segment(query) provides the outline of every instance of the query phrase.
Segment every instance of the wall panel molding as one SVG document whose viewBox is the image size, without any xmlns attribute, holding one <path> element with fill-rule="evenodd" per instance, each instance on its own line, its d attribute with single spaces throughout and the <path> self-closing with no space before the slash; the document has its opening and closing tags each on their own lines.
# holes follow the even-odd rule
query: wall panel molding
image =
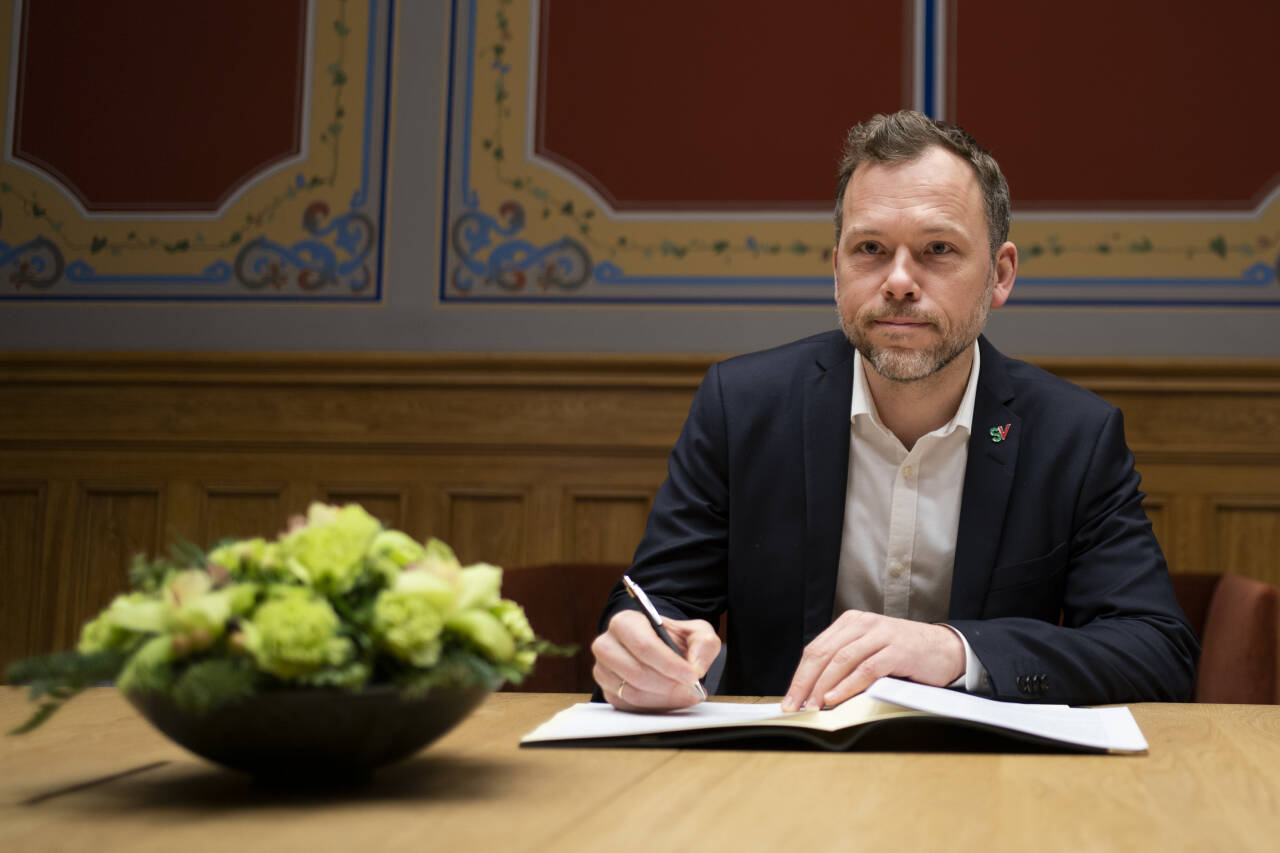
<svg viewBox="0 0 1280 853">
<path fill-rule="evenodd" d="M 0 636 L 0 663 L 35 650 L 71 644 L 78 624 L 120 588 L 131 549 L 156 551 L 179 537 L 207 546 L 217 536 L 273 535 L 312 499 L 353 500 L 418 537 L 441 536 L 464 558 L 513 566 L 560 561 L 630 559 L 693 396 L 712 356 L 368 354 L 0 352 L 0 510 L 0 547 L 9 591 L 36 604 Z M 1280 360 L 1076 359 L 1038 360 L 1039 365 L 1089 388 L 1122 408 L 1158 536 L 1174 571 L 1234 571 L 1280 583 L 1280 489 Z"/>
</svg>

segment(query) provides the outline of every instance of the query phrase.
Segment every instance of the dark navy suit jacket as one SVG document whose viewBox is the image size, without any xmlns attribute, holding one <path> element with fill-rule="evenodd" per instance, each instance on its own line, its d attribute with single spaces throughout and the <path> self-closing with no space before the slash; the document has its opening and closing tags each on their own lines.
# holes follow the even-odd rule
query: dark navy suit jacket
<svg viewBox="0 0 1280 853">
<path fill-rule="evenodd" d="M 1189 699 L 1199 646 L 1175 598 L 1165 563 L 1145 513 L 1119 410 L 1089 392 L 1023 362 L 1007 358 L 980 337 L 981 361 L 959 523 L 948 622 L 961 632 L 989 673 L 992 693 L 998 698 L 1077 704 Z M 629 572 L 667 616 L 717 621 L 727 609 L 728 653 L 720 693 L 780 696 L 788 687 L 804 646 L 831 623 L 847 488 L 854 349 L 839 330 L 712 365 L 696 395 Z M 601 625 L 617 610 L 631 605 L 620 586 L 612 593 Z M 1007 437 L 995 442 L 989 428 L 1007 426 Z"/>
</svg>

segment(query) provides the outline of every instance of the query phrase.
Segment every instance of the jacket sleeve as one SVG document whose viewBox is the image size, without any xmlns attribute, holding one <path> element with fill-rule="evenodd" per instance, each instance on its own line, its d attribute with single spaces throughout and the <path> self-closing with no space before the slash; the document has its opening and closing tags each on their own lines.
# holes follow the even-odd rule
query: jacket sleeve
<svg viewBox="0 0 1280 853">
<path fill-rule="evenodd" d="M 1103 423 L 1076 496 L 1069 539 L 1063 545 L 1062 624 L 1014 616 L 948 622 L 962 632 L 989 675 L 991 691 L 996 698 L 1080 704 L 1189 700 L 1193 687 L 1200 646 L 1175 597 L 1165 562 L 1141 503 L 1140 479 L 1125 441 L 1121 413 L 1113 408 Z M 998 593 L 1016 596 L 1017 590 Z"/>
<path fill-rule="evenodd" d="M 715 624 L 725 607 L 729 517 L 728 456 L 726 428 L 718 365 L 712 365 L 698 389 L 680 436 L 668 459 L 668 475 L 657 494 L 629 574 L 646 591 L 660 612 L 675 619 L 701 618 Z M 636 607 L 619 582 L 612 591 L 599 624 L 603 632 L 610 618 L 621 609 Z"/>
</svg>

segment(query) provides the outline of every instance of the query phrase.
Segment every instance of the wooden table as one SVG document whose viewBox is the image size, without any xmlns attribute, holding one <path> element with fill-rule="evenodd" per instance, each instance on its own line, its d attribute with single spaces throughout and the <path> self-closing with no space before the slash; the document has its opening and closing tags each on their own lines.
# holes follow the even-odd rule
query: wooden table
<svg viewBox="0 0 1280 853">
<path fill-rule="evenodd" d="M 518 737 L 581 696 L 563 694 L 495 694 L 456 730 L 409 761 L 384 769 L 364 787 L 337 793 L 290 794 L 260 789 L 243 776 L 216 768 L 174 746 L 143 721 L 113 690 L 103 688 L 78 697 L 36 733 L 0 739 L 0 851 L 160 851 L 174 853 L 208 850 L 324 851 L 333 849 L 490 851 L 731 850 L 1275 850 L 1280 848 L 1280 707 L 1140 704 L 1131 707 L 1151 746 L 1147 756 L 847 753 L 578 749 L 518 749 Z M 23 691 L 0 687 L 0 727 L 13 728 L 29 711 Z"/>
</svg>

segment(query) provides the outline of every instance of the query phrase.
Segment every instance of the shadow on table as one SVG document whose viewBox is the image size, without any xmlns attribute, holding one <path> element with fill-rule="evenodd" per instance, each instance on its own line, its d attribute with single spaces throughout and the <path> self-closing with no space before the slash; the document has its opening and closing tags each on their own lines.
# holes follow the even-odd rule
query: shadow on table
<svg viewBox="0 0 1280 853">
<path fill-rule="evenodd" d="M 459 801 L 492 797 L 501 793 L 527 768 L 518 764 L 444 755 L 436 756 L 427 754 L 382 769 L 367 777 L 334 782 L 261 780 L 207 763 L 159 762 L 31 797 L 23 805 L 35 808 L 57 806 L 104 811 L 148 809 L 254 809 L 288 807 L 319 807 L 343 803 L 393 802 L 403 800 Z"/>
</svg>

